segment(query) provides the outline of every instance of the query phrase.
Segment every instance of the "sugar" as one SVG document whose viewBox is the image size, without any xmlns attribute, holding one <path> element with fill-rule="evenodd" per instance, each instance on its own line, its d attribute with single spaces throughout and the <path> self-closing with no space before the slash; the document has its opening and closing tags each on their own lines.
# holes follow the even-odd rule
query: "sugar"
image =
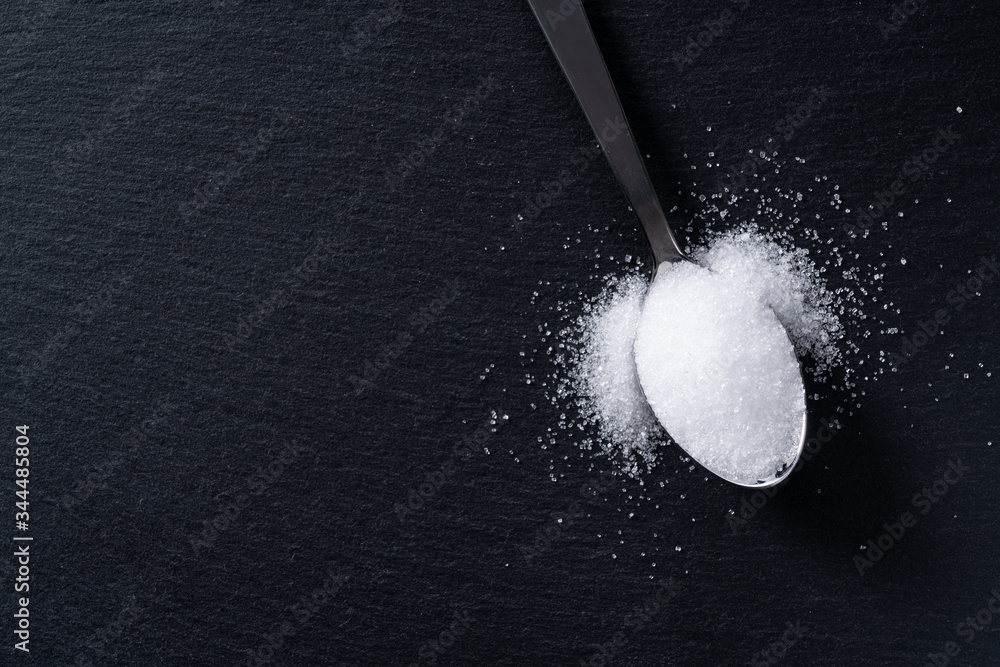
<svg viewBox="0 0 1000 667">
<path fill-rule="evenodd" d="M 771 478 L 793 462 L 800 445 L 805 398 L 798 362 L 786 331 L 752 283 L 760 278 L 749 271 L 753 261 L 737 265 L 735 256 L 725 257 L 727 273 L 685 263 L 668 267 L 657 276 L 647 296 L 635 342 L 635 363 L 650 407 L 673 438 L 697 461 L 730 480 L 748 484 Z"/>
<path fill-rule="evenodd" d="M 844 306 L 829 292 L 808 252 L 762 234 L 751 226 L 712 236 L 707 246 L 691 253 L 699 264 L 665 267 L 651 290 L 643 276 L 632 274 L 608 280 L 604 291 L 560 337 L 567 347 L 566 373 L 554 400 L 570 399 L 579 408 L 578 426 L 594 436 L 580 444 L 596 443 L 632 476 L 653 465 L 663 444 L 669 441 L 649 406 L 660 416 L 671 436 L 695 458 L 735 480 L 750 483 L 769 477 L 794 457 L 802 425 L 804 394 L 795 354 L 808 361 L 807 370 L 820 380 L 842 362 L 839 345 L 844 335 L 837 313 Z M 636 376 L 636 364 L 663 373 L 663 396 L 656 392 L 657 383 L 647 382 L 645 397 Z M 665 333 L 634 345 L 641 321 L 649 326 L 658 321 Z"/>
<path fill-rule="evenodd" d="M 639 275 L 632 274 L 623 278 L 610 281 L 603 294 L 579 321 L 581 336 L 576 347 L 578 351 L 569 373 L 569 379 L 575 389 L 582 418 L 596 429 L 598 442 L 606 452 L 618 456 L 626 471 L 634 474 L 639 472 L 640 464 L 653 465 L 656 441 L 664 436 L 644 398 L 636 375 L 632 348 L 647 289 L 647 281 Z"/>
<path fill-rule="evenodd" d="M 772 310 L 800 355 L 809 355 L 814 365 L 815 376 L 820 377 L 843 359 L 837 342 L 845 335 L 836 313 L 835 300 L 806 250 L 781 244 L 749 226 L 737 231 L 714 236 L 706 248 L 698 248 L 691 254 L 695 260 L 734 285 L 739 285 L 747 302 L 765 304 Z"/>
</svg>

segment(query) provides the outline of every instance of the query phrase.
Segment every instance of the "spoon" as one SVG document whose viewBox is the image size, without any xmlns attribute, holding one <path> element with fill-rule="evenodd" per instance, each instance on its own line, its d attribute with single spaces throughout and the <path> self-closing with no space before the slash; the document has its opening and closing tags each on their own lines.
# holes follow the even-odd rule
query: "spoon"
<svg viewBox="0 0 1000 667">
<path fill-rule="evenodd" d="M 602 55 L 580 0 L 528 0 L 531 7 L 586 116 L 611 167 L 642 227 L 653 251 L 654 261 L 653 282 L 674 264 L 693 261 L 681 250 L 671 230 L 639 151 Z M 741 486 L 757 488 L 772 486 L 782 481 L 798 462 L 804 447 L 808 413 L 803 409 L 802 423 L 794 458 L 785 462 L 771 474 L 750 482 L 738 479 L 685 450 L 688 455 L 707 470 L 727 481 Z M 643 368 L 636 368 L 639 384 L 645 394 Z M 669 428 L 657 414 L 658 421 L 669 433 Z"/>
</svg>

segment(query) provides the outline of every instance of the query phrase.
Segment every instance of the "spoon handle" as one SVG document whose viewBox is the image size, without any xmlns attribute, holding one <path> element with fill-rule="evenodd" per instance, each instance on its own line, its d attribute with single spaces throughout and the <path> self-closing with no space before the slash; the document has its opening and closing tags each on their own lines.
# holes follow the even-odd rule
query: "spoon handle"
<svg viewBox="0 0 1000 667">
<path fill-rule="evenodd" d="M 580 0 L 528 0 L 531 7 L 584 112 L 628 200 L 641 223 L 652 248 L 657 267 L 663 262 L 687 259 L 676 243 L 656 194 L 626 118 L 616 91 Z"/>
</svg>

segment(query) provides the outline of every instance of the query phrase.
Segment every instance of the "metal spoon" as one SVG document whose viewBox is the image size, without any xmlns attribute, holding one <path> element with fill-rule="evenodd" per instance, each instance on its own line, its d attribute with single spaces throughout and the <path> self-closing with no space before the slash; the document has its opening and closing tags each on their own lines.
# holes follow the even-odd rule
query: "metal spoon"
<svg viewBox="0 0 1000 667">
<path fill-rule="evenodd" d="M 616 176 L 652 247 L 655 265 L 653 280 L 672 264 L 685 261 L 691 262 L 678 245 L 656 194 L 626 118 L 606 65 L 580 0 L 528 0 L 530 5 Z M 711 467 L 686 451 L 692 458 L 712 473 L 737 485 L 757 488 L 771 486 L 782 481 L 795 466 L 802 452 L 805 441 L 807 414 L 804 410 L 800 436 L 794 459 L 785 463 L 771 475 L 752 483 L 737 480 Z M 642 383 L 642 369 L 637 369 L 640 387 Z"/>
</svg>

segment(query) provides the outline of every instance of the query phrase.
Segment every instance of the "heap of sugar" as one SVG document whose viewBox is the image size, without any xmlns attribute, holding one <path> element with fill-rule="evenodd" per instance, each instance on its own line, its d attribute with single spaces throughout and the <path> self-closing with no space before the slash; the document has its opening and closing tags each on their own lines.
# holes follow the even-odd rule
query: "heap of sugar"
<svg viewBox="0 0 1000 667">
<path fill-rule="evenodd" d="M 798 362 L 786 331 L 768 305 L 758 300 L 746 282 L 756 277 L 746 274 L 743 281 L 687 262 L 661 267 L 647 296 L 635 341 L 635 362 L 642 387 L 651 408 L 676 442 L 705 467 L 734 482 L 748 484 L 770 479 L 794 462 L 801 440 L 805 400 Z"/>
<path fill-rule="evenodd" d="M 648 284 L 644 278 L 634 273 L 623 278 L 611 281 L 601 296 L 581 319 L 581 337 L 577 343 L 578 353 L 569 375 L 575 389 L 582 418 L 596 429 L 597 442 L 607 453 L 617 456 L 625 471 L 634 474 L 640 472 L 640 463 L 651 466 L 655 458 L 655 443 L 663 438 L 663 433 L 642 394 L 636 373 L 632 348 Z"/>
<path fill-rule="evenodd" d="M 602 449 L 623 461 L 626 472 L 638 474 L 641 462 L 651 466 L 664 435 L 657 418 L 691 456 L 732 480 L 750 484 L 769 478 L 795 458 L 802 427 L 804 396 L 796 354 L 809 362 L 807 366 L 819 380 L 842 361 L 838 345 L 843 337 L 836 303 L 806 251 L 778 241 L 750 226 L 712 237 L 708 245 L 691 253 L 698 265 L 682 264 L 663 268 L 647 297 L 647 282 L 635 274 L 612 282 L 563 338 L 570 349 L 568 373 L 559 392 L 563 398 L 573 397 L 582 417 L 581 424 L 591 426 Z M 645 398 L 636 374 L 636 360 L 643 369 Z"/>
<path fill-rule="evenodd" d="M 716 235 L 706 248 L 698 248 L 691 254 L 694 260 L 731 284 L 739 284 L 747 300 L 767 305 L 785 328 L 800 356 L 808 355 L 814 367 L 814 374 L 820 381 L 829 369 L 843 361 L 838 344 L 845 334 L 836 314 L 835 296 L 826 289 L 825 282 L 805 249 L 783 245 L 763 234 L 755 226 L 746 226 L 737 231 Z"/>
</svg>

